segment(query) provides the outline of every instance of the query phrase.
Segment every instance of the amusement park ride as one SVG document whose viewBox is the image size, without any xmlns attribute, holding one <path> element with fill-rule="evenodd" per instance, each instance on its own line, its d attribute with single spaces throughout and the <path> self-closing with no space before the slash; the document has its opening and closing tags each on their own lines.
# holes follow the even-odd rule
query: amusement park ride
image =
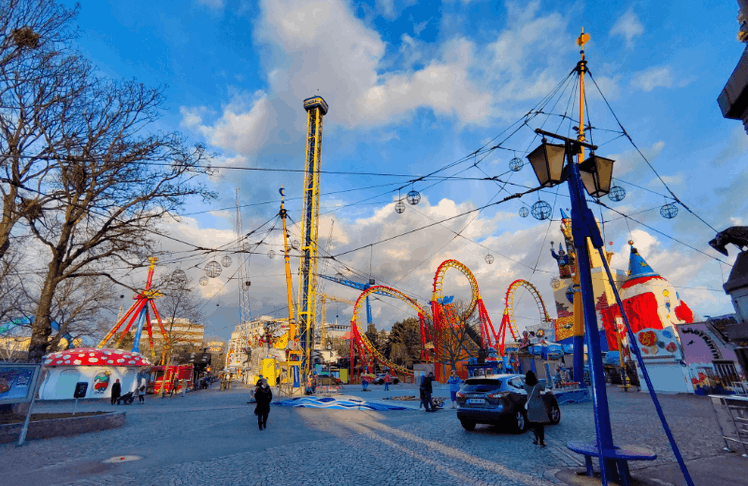
<svg viewBox="0 0 748 486">
<path fill-rule="evenodd" d="M 114 348 L 119 348 L 124 338 L 129 332 L 133 324 L 136 323 L 136 329 L 132 351 L 139 352 L 139 347 L 142 333 L 144 326 L 147 330 L 149 340 L 152 360 L 155 362 L 155 350 L 154 350 L 152 330 L 149 307 L 157 321 L 164 340 L 165 346 L 169 347 L 171 344 L 166 332 L 162 321 L 155 304 L 155 300 L 163 296 L 161 292 L 151 287 L 153 278 L 155 264 L 158 258 L 152 257 L 149 258 L 150 264 L 145 288 L 140 292 L 134 295 L 135 302 L 97 346 L 99 348 L 103 348 L 107 343 L 117 332 L 124 323 L 129 320 L 116 343 Z"/>
</svg>

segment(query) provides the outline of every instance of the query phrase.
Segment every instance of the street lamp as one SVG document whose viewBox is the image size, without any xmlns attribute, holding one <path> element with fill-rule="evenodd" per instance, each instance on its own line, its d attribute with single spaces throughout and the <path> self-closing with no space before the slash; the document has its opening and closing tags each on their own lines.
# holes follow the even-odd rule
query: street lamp
<svg viewBox="0 0 748 486">
<path fill-rule="evenodd" d="M 611 190 L 612 176 L 614 160 L 598 156 L 592 153 L 589 158 L 582 163 L 579 167 L 582 182 L 587 192 L 594 198 L 599 198 L 608 194 Z"/>
<path fill-rule="evenodd" d="M 563 181 L 563 175 L 564 159 L 567 146 L 548 143 L 545 136 L 541 145 L 534 150 L 527 156 L 540 183 L 541 187 L 551 187 L 560 183 Z"/>
<path fill-rule="evenodd" d="M 589 158 L 580 164 L 576 165 L 583 186 L 592 197 L 599 198 L 609 193 L 611 189 L 614 160 L 596 155 L 594 151 L 597 146 L 542 130 L 538 128 L 535 132 L 544 136 L 541 145 L 534 149 L 527 157 L 531 164 L 541 187 L 552 187 L 568 180 L 571 176 L 571 172 L 576 172 L 570 164 L 574 164 L 573 156 L 579 153 L 581 147 L 588 147 L 592 152 Z M 548 143 L 546 136 L 563 141 L 564 145 Z M 564 169 L 565 160 L 569 162 Z"/>
</svg>

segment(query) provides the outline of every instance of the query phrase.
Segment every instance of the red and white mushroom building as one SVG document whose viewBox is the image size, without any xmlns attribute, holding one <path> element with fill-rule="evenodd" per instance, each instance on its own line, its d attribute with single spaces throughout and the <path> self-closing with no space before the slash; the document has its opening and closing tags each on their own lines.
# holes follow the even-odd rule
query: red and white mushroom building
<svg viewBox="0 0 748 486">
<path fill-rule="evenodd" d="M 139 375 L 150 367 L 150 362 L 139 353 L 117 349 L 101 348 L 78 348 L 58 352 L 47 355 L 44 362 L 47 372 L 39 392 L 39 399 L 44 400 L 72 399 L 76 385 L 80 382 L 87 382 L 88 386 L 85 398 L 91 398 L 95 399 L 111 397 L 111 386 L 117 379 L 121 382 L 121 394 L 137 390 Z"/>
</svg>

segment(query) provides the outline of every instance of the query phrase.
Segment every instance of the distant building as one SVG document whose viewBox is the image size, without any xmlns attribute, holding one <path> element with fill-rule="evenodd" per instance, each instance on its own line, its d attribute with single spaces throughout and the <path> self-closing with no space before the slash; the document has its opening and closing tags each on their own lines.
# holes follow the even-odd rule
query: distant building
<svg viewBox="0 0 748 486">
<path fill-rule="evenodd" d="M 201 347 L 204 339 L 205 329 L 204 325 L 191 322 L 187 319 L 177 318 L 172 321 L 171 319 L 162 320 L 163 325 L 166 332 L 171 338 L 175 346 L 183 346 L 188 345 Z M 164 339 L 156 319 L 151 319 L 152 334 L 155 348 L 159 348 L 163 347 Z M 141 334 L 141 347 L 150 346 L 149 338 L 146 330 L 144 329 Z M 130 332 L 134 337 L 136 329 L 131 327 Z"/>
</svg>

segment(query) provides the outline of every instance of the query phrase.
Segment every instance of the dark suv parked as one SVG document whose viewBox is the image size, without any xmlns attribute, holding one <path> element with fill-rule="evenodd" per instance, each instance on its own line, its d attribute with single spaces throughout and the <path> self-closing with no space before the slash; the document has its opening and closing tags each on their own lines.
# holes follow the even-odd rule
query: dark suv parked
<svg viewBox="0 0 748 486">
<path fill-rule="evenodd" d="M 524 388 L 524 376 L 516 374 L 502 374 L 467 379 L 461 389 L 457 394 L 458 405 L 457 416 L 465 430 L 473 430 L 477 424 L 507 425 L 514 433 L 523 433 L 527 427 L 526 412 L 524 406 L 527 400 L 527 394 Z M 546 405 L 551 423 L 558 424 L 561 417 L 560 409 L 552 392 L 545 390 L 541 395 Z"/>
</svg>

